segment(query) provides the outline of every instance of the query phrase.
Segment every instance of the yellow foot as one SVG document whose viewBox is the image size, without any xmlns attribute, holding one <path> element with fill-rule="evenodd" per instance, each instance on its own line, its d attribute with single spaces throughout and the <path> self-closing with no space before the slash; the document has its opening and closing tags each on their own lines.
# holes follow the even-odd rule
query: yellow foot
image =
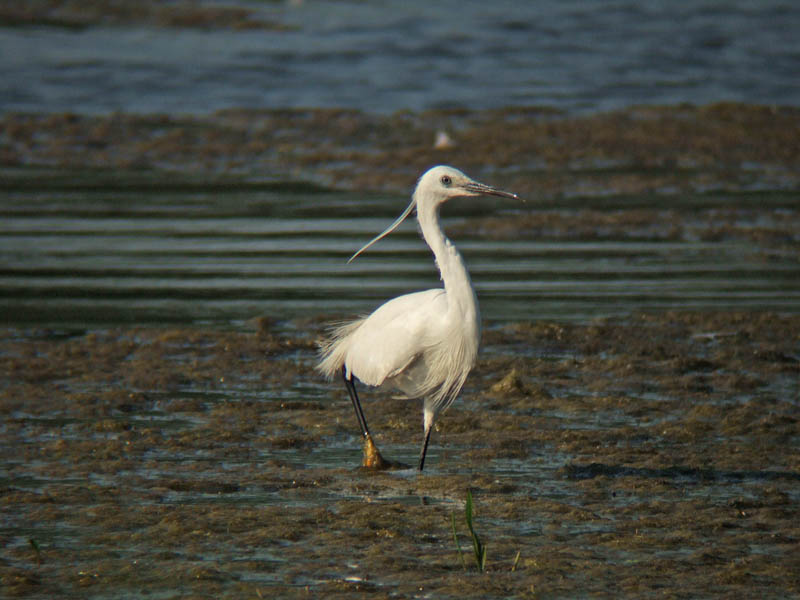
<svg viewBox="0 0 800 600">
<path fill-rule="evenodd" d="M 408 466 L 401 463 L 388 460 L 383 458 L 370 436 L 368 434 L 364 441 L 364 457 L 361 467 L 379 470 L 398 469 L 408 468 Z"/>
</svg>

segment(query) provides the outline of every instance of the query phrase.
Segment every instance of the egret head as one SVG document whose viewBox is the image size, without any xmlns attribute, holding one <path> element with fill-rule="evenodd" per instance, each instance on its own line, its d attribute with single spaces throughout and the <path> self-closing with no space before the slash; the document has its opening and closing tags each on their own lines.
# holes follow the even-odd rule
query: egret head
<svg viewBox="0 0 800 600">
<path fill-rule="evenodd" d="M 515 199 L 519 199 L 518 195 L 508 192 L 502 191 L 491 186 L 480 183 L 470 178 L 462 172 L 452 167 L 440 165 L 432 168 L 425 172 L 419 179 L 410 204 L 394 223 L 355 253 L 348 261 L 349 262 L 375 243 L 393 231 L 411 214 L 414 209 L 424 205 L 430 207 L 437 207 L 452 198 L 485 195 L 491 195 Z"/>
<path fill-rule="evenodd" d="M 414 195 L 415 203 L 432 202 L 436 205 L 440 204 L 452 198 L 485 195 L 492 195 L 510 198 L 519 199 L 516 194 L 499 190 L 493 187 L 478 182 L 472 179 L 459 170 L 449 166 L 436 166 L 425 172 L 419 179 Z"/>
</svg>

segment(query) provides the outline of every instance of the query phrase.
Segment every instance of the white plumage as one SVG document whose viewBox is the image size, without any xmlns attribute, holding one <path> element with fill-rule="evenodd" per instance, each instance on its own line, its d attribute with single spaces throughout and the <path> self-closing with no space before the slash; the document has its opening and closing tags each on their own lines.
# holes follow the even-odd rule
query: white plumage
<svg viewBox="0 0 800 600">
<path fill-rule="evenodd" d="M 429 170 L 419 179 L 410 205 L 390 227 L 359 250 L 350 260 L 393 231 L 415 208 L 423 238 L 434 253 L 444 287 L 404 295 L 386 302 L 369 316 L 336 326 L 331 331 L 330 338 L 321 344 L 322 360 L 316 368 L 330 379 L 342 372 L 366 440 L 371 440 L 353 382 L 353 376 L 368 386 L 388 385 L 400 389 L 410 398 L 424 398 L 423 412 L 424 440 L 419 465 L 422 471 L 431 429 L 437 416 L 454 401 L 476 361 L 480 335 L 480 317 L 476 296 L 461 255 L 443 232 L 439 220 L 439 207 L 450 198 L 485 194 L 516 198 L 516 195 L 476 182 L 452 167 L 438 166 Z"/>
</svg>

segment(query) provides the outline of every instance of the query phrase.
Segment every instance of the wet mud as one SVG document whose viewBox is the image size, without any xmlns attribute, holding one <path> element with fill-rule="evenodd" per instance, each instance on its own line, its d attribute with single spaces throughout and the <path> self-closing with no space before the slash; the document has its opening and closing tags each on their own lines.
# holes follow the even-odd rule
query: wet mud
<svg viewBox="0 0 800 600">
<path fill-rule="evenodd" d="M 336 189 L 382 191 L 405 194 L 422 171 L 436 164 L 453 164 L 475 177 L 515 191 L 530 200 L 653 193 L 666 198 L 684 193 L 797 189 L 800 184 L 800 110 L 794 108 L 724 103 L 702 106 L 639 107 L 621 111 L 581 116 L 567 115 L 551 109 L 532 107 L 486 111 L 446 110 L 379 115 L 350 110 L 226 110 L 207 115 L 182 116 L 114 114 L 94 116 L 70 114 L 7 114 L 0 116 L 0 167 L 9 186 L 49 185 L 86 187 L 99 180 L 130 185 L 164 185 L 164 176 L 154 182 L 152 172 L 168 173 L 170 185 L 219 183 L 233 185 L 294 181 Z M 448 135 L 448 144 L 436 143 L 441 132 Z"/>
<path fill-rule="evenodd" d="M 194 598 L 291 597 L 509 597 L 792 597 L 800 593 L 800 317 L 754 312 L 666 312 L 572 324 L 553 322 L 487 323 L 480 360 L 459 400 L 437 423 L 425 472 L 364 470 L 358 426 L 343 385 L 320 381 L 313 370 L 316 343 L 327 319 L 254 322 L 248 331 L 134 328 L 100 331 L 6 329 L 0 339 L 0 366 L 2 551 L 0 565 L 4 598 L 143 596 Z M 364 409 L 382 454 L 413 465 L 422 435 L 420 405 L 385 393 L 364 391 Z M 474 528 L 488 549 L 485 573 L 477 572 L 463 515 L 467 489 L 474 495 Z M 453 539 L 452 514 L 464 561 Z"/>
<path fill-rule="evenodd" d="M 548 321 L 485 324 L 480 360 L 461 395 L 434 430 L 424 473 L 363 469 L 359 429 L 343 384 L 321 381 L 314 370 L 316 342 L 334 315 L 278 322 L 265 316 L 239 332 L 208 327 L 91 329 L 5 328 L 0 335 L 0 582 L 3 598 L 157 597 L 162 598 L 369 597 L 503 598 L 507 597 L 786 598 L 800 593 L 800 315 L 752 311 L 660 312 L 576 323 Z M 766 260 L 797 260 L 800 110 L 719 103 L 711 106 L 653 107 L 577 118 L 541 108 L 367 115 L 353 111 L 228 111 L 207 115 L 0 115 L 0 165 L 6 189 L 122 189 L 213 188 L 292 182 L 329 188 L 406 193 L 419 173 L 430 164 L 449 163 L 539 203 L 536 211 L 463 222 L 488 237 L 753 240 Z M 421 406 L 388 393 L 365 390 L 361 395 L 371 432 L 384 457 L 414 465 L 422 440 Z M 486 571 L 477 571 L 463 511 L 468 489 L 474 498 L 474 526 L 487 548 Z M 695 194 L 724 189 L 719 209 L 679 210 Z M 624 208 L 624 195 L 651 194 L 652 207 Z M 587 202 L 576 215 L 547 202 Z M 736 193 L 763 191 L 765 211 L 754 194 L 738 205 Z M 444 128 L 453 142 L 436 148 L 436 133 Z"/>
</svg>

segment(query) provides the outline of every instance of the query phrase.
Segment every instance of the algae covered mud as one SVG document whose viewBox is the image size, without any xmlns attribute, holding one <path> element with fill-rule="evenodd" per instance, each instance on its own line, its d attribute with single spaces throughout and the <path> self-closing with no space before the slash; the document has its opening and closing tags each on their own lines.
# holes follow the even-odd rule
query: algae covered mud
<svg viewBox="0 0 800 600">
<path fill-rule="evenodd" d="M 51 330 L 5 330 L 0 345 L 3 383 L 2 578 L 4 596 L 26 598 L 184 597 L 213 598 L 326 596 L 494 598 L 509 597 L 788 597 L 800 594 L 798 404 L 800 317 L 760 313 L 661 313 L 584 323 L 520 322 L 489 329 L 482 358 L 459 401 L 439 422 L 426 473 L 360 471 L 359 435 L 344 391 L 318 382 L 312 370 L 319 321 L 294 322 L 301 335 L 285 333 L 262 321 L 254 331 L 130 328 L 66 334 Z M 419 407 L 383 394 L 371 394 L 364 407 L 385 454 L 412 463 L 420 433 Z M 474 495 L 474 528 L 488 549 L 485 572 L 479 573 L 468 555 L 463 567 L 453 535 L 452 515 L 462 550 L 471 547 L 462 511 L 467 489 Z"/>
<path fill-rule="evenodd" d="M 793 109 L 716 105 L 637 109 L 585 117 L 530 111 L 412 113 L 383 117 L 351 111 L 226 112 L 206 117 L 4 115 L 1 274 L 4 328 L 0 340 L 0 574 L 4 598 L 186 597 L 459 597 L 788 597 L 800 594 L 800 388 L 800 217 L 798 192 L 800 113 Z M 315 344 L 328 321 L 369 309 L 388 296 L 437 284 L 430 258 L 411 227 L 345 272 L 346 257 L 394 218 L 422 167 L 433 162 L 448 162 L 529 198 L 528 204 L 453 203 L 443 210 L 447 231 L 462 249 L 477 286 L 485 320 L 481 357 L 459 400 L 438 422 L 424 473 L 361 471 L 358 429 L 343 387 L 321 381 L 314 372 Z M 418 404 L 368 392 L 363 407 L 384 455 L 413 464 L 421 433 Z M 475 568 L 463 509 L 468 489 L 474 498 L 474 528 L 487 548 L 485 572 Z M 442 122 L 450 124 L 451 146 L 432 147 Z"/>
</svg>

